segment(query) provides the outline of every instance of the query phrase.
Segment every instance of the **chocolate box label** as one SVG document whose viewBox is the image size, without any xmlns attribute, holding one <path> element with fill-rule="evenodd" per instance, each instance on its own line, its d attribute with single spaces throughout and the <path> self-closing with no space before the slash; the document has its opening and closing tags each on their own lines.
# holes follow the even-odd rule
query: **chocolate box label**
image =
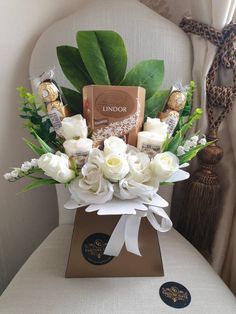
<svg viewBox="0 0 236 314">
<path fill-rule="evenodd" d="M 125 139 L 127 143 L 136 146 L 137 140 L 137 134 L 140 130 L 142 126 L 144 115 L 145 93 L 145 89 L 141 87 L 130 86 L 90 85 L 83 88 L 83 96 L 84 116 L 86 119 L 89 129 L 93 132 L 92 136 L 95 146 L 102 144 L 104 140 L 110 136 L 117 136 Z"/>
</svg>

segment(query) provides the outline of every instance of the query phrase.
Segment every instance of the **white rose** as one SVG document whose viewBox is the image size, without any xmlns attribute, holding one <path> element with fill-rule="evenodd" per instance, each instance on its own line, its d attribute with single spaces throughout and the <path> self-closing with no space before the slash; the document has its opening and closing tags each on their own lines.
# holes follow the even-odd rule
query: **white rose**
<svg viewBox="0 0 236 314">
<path fill-rule="evenodd" d="M 104 154 L 107 155 L 112 153 L 119 154 L 123 154 L 126 152 L 127 148 L 127 146 L 125 142 L 120 138 L 115 136 L 112 136 L 108 138 L 104 141 Z"/>
<path fill-rule="evenodd" d="M 157 118 L 147 118 L 147 120 L 144 124 L 144 131 L 146 131 L 154 133 L 160 138 L 163 138 L 163 142 L 166 138 L 168 133 L 168 125 L 164 122 Z"/>
<path fill-rule="evenodd" d="M 80 138 L 79 140 L 69 139 L 71 140 L 66 140 L 63 144 L 64 148 L 66 153 L 69 157 L 78 155 L 79 154 L 85 154 L 89 152 L 92 148 L 93 141 L 91 139 L 85 138 Z"/>
<path fill-rule="evenodd" d="M 116 182 L 122 179 L 128 174 L 129 170 L 129 166 L 125 156 L 112 153 L 105 157 L 105 161 L 103 167 L 103 172 L 105 177 L 112 182 Z"/>
<path fill-rule="evenodd" d="M 128 176 L 128 177 L 123 179 L 118 183 L 114 185 L 114 195 L 118 198 L 125 200 L 126 199 L 131 199 L 140 198 L 147 201 L 151 200 L 154 196 L 158 190 L 159 186 L 159 184 L 156 180 L 156 182 L 148 182 L 145 184 L 140 183 L 134 180 L 133 180 L 132 176 Z"/>
<path fill-rule="evenodd" d="M 91 185 L 87 183 L 85 178 L 82 177 L 78 177 L 72 181 L 69 185 L 69 190 L 71 194 L 72 199 L 79 205 L 80 204 L 102 204 L 107 202 L 111 200 L 113 196 L 113 185 L 107 180 L 100 176 L 100 180 L 95 182 L 97 183 Z"/>
<path fill-rule="evenodd" d="M 107 180 L 103 178 L 102 167 L 104 161 L 103 154 L 97 149 L 93 149 L 89 156 L 89 160 L 85 164 L 81 170 L 81 176 L 72 181 L 69 186 L 69 190 L 71 194 L 73 200 L 78 204 L 83 204 L 94 203 L 99 204 L 104 203 L 112 199 L 113 193 L 113 185 Z"/>
<path fill-rule="evenodd" d="M 160 182 L 164 181 L 172 176 L 179 168 L 179 159 L 173 153 L 169 152 L 163 152 L 165 153 L 160 153 L 156 155 L 150 163 L 150 168 L 152 172 L 157 178 Z"/>
<path fill-rule="evenodd" d="M 61 125 L 62 123 L 61 129 L 60 129 L 62 134 L 66 140 L 80 137 L 81 138 L 87 138 L 88 130 L 86 123 L 86 120 L 79 114 L 78 114 L 71 117 L 67 117 L 62 120 Z"/>
<path fill-rule="evenodd" d="M 151 177 L 151 174 L 149 166 L 150 164 L 150 160 L 148 156 L 144 153 L 134 150 L 130 150 L 128 154 L 127 155 L 127 159 L 129 166 L 130 170 L 130 176 L 136 181 L 142 183 L 149 181 Z"/>
<path fill-rule="evenodd" d="M 69 159 L 67 155 L 61 153 L 57 155 L 50 153 L 46 153 L 39 158 L 38 163 L 39 168 L 43 170 L 46 175 L 61 183 L 66 183 L 72 180 L 75 176 L 75 175 L 74 171 L 69 168 Z"/>
</svg>

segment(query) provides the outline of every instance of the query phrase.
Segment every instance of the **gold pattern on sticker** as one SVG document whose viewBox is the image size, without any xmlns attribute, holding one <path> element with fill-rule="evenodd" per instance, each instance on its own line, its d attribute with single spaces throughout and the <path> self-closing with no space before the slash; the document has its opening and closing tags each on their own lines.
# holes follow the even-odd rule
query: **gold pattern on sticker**
<svg viewBox="0 0 236 314">
<path fill-rule="evenodd" d="M 170 299 L 175 303 L 178 301 L 181 301 L 188 300 L 188 293 L 181 290 L 174 286 L 169 287 L 171 288 L 162 288 L 162 294 L 166 296 L 166 297 Z"/>
</svg>

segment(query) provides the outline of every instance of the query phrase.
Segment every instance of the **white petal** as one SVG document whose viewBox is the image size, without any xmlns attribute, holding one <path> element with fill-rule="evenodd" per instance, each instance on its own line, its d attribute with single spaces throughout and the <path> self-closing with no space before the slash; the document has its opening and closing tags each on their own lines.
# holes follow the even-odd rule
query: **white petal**
<svg viewBox="0 0 236 314">
<path fill-rule="evenodd" d="M 183 164 L 178 167 L 180 168 L 184 168 L 189 166 L 189 163 L 183 163 Z"/>
<path fill-rule="evenodd" d="M 64 205 L 64 208 L 69 209 L 75 209 L 79 207 L 79 206 L 73 199 L 69 199 Z"/>
<path fill-rule="evenodd" d="M 187 172 L 183 170 L 180 169 L 174 173 L 169 179 L 165 180 L 165 182 L 176 182 L 185 180 L 189 178 L 190 176 L 191 175 Z"/>
</svg>

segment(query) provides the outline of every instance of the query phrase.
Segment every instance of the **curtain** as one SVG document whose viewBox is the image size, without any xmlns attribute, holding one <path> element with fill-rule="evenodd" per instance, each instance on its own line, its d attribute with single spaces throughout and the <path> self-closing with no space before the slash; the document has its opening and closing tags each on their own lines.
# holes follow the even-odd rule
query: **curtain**
<svg viewBox="0 0 236 314">
<path fill-rule="evenodd" d="M 234 140 L 236 136 L 236 110 L 236 102 L 232 112 L 224 121 L 219 132 L 219 145 L 224 149 L 224 156 L 218 167 L 218 171 L 220 178 L 223 198 L 222 201 L 223 206 L 222 211 L 222 216 L 220 220 L 214 242 L 212 266 L 232 290 L 236 295 L 236 212 L 236 179 L 236 144 Z M 141 2 L 147 5 L 161 15 L 162 15 L 178 25 L 184 14 L 191 14 L 192 18 L 210 25 L 220 30 L 232 20 L 236 5 L 236 0 L 161 0 L 141 0 Z M 191 39 L 193 47 L 193 64 L 192 75 L 197 85 L 194 102 L 195 106 L 201 105 L 204 110 L 206 106 L 206 88 L 205 79 L 214 57 L 217 48 L 209 42 L 195 35 L 191 35 Z M 220 79 L 223 84 L 228 85 L 232 84 L 232 78 L 226 71 L 222 71 Z M 207 129 L 207 120 L 205 115 L 199 126 L 203 132 Z"/>
</svg>

